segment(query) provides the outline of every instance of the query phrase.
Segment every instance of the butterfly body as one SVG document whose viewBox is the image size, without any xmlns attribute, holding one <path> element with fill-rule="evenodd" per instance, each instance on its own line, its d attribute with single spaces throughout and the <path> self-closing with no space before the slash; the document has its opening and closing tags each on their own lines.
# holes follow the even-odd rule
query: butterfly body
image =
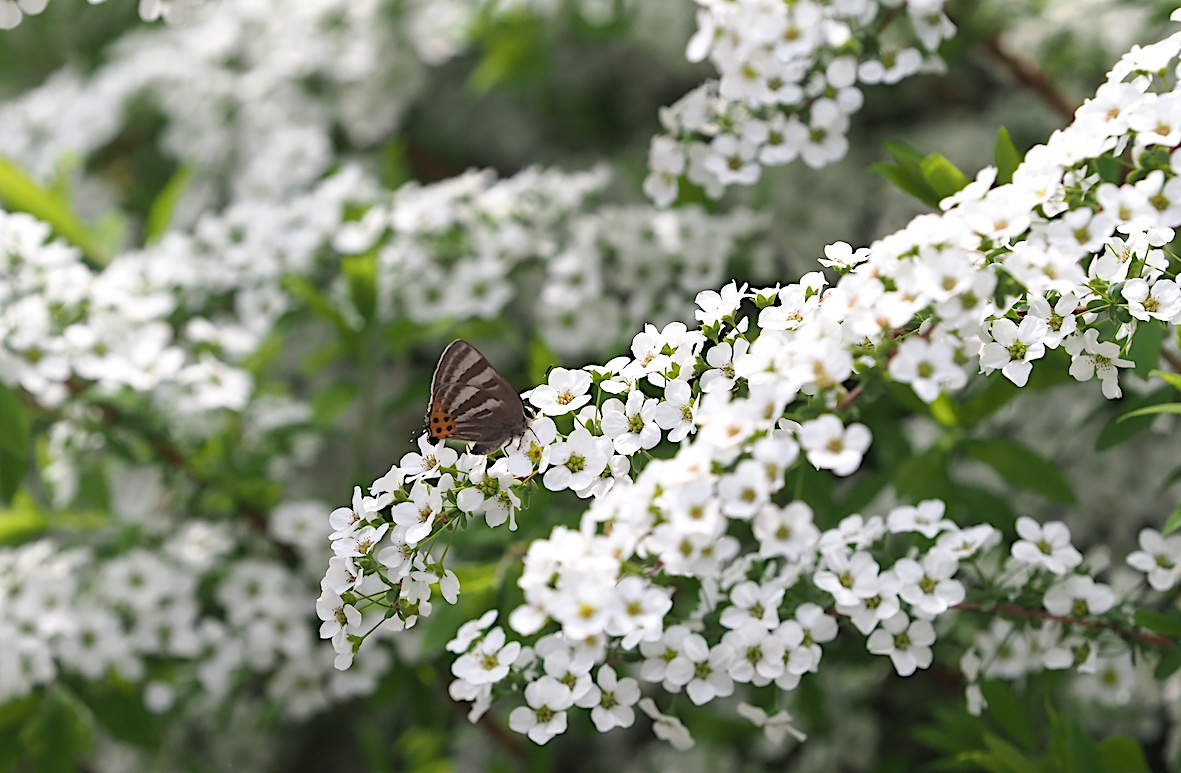
<svg viewBox="0 0 1181 773">
<path fill-rule="evenodd" d="M 485 455 L 497 450 L 510 441 L 523 436 L 529 427 L 529 415 L 518 393 L 472 345 L 462 340 L 456 340 L 449 345 L 441 355 L 432 380 L 430 401 L 425 421 L 432 445 L 447 439 L 472 443 L 471 453 Z"/>
</svg>

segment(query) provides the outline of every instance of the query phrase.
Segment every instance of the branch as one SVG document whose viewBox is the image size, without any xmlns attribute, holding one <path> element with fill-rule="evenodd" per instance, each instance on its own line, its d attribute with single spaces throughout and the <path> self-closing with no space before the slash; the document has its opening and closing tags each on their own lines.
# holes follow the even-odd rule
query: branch
<svg viewBox="0 0 1181 773">
<path fill-rule="evenodd" d="M 1073 120 L 1076 107 L 1056 86 L 1050 78 L 1037 66 L 1025 60 L 1016 58 L 1003 49 L 997 36 L 983 42 L 989 54 L 1020 83 L 1041 97 L 1047 106 L 1062 119 L 1064 123 L 1069 123 Z"/>
<path fill-rule="evenodd" d="M 1165 636 L 1148 631 L 1133 629 L 1113 624 L 1061 615 L 1056 615 L 1044 610 L 1032 609 L 1012 604 L 987 605 L 976 602 L 965 602 L 952 607 L 952 609 L 975 611 L 993 611 L 1027 618 L 1054 621 L 1067 626 L 1109 631 L 1127 639 L 1135 639 L 1164 650 L 1175 645 L 1175 641 Z"/>
</svg>

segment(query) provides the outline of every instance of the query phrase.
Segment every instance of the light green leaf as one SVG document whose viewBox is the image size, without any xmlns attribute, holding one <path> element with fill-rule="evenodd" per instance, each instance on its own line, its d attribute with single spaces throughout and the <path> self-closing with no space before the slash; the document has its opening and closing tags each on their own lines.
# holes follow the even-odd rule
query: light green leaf
<svg viewBox="0 0 1181 773">
<path fill-rule="evenodd" d="M 962 171 L 953 164 L 944 156 L 938 153 L 933 153 L 922 159 L 921 166 L 924 180 L 941 199 L 951 196 L 965 187 L 969 181 Z"/>
<path fill-rule="evenodd" d="M 151 244 L 159 240 L 167 230 L 172 220 L 178 202 L 191 181 L 196 167 L 190 164 L 183 164 L 173 174 L 161 189 L 149 208 L 144 227 L 144 244 Z"/>
<path fill-rule="evenodd" d="M 105 264 L 109 256 L 99 241 L 77 217 L 62 198 L 39 185 L 17 166 L 0 156 L 0 201 L 11 211 L 25 212 L 50 225 L 59 236 L 79 248 L 97 262 Z"/>
</svg>

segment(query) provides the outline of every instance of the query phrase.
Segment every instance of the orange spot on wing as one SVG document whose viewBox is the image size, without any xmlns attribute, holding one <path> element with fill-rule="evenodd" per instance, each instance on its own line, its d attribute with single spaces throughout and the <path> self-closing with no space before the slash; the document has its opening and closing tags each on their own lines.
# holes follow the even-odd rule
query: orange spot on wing
<svg viewBox="0 0 1181 773">
<path fill-rule="evenodd" d="M 454 429 L 454 424 L 452 416 L 439 405 L 435 404 L 431 409 L 428 415 L 427 424 L 432 437 L 440 439 L 445 439 L 450 436 Z"/>
</svg>

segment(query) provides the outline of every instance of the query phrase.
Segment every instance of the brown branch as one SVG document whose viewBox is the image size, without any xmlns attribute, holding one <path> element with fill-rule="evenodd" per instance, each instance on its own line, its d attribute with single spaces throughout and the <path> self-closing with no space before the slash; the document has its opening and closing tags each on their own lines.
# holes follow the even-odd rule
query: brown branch
<svg viewBox="0 0 1181 773">
<path fill-rule="evenodd" d="M 1113 624 L 1061 615 L 1056 615 L 1044 610 L 1032 609 L 1010 604 L 987 605 L 976 602 L 965 602 L 951 608 L 954 609 L 972 611 L 995 611 L 1016 616 L 1058 622 L 1068 626 L 1085 628 L 1095 630 L 1109 631 L 1122 637 L 1135 639 L 1162 649 L 1173 647 L 1177 642 L 1165 636 L 1148 631 L 1129 628 Z"/>
<path fill-rule="evenodd" d="M 1181 373 L 1181 355 L 1178 354 L 1171 351 L 1162 349 L 1161 356 L 1175 372 Z"/>
<path fill-rule="evenodd" d="M 1073 121 L 1076 106 L 1060 91 L 1049 77 L 1037 66 L 1025 60 L 1014 57 L 1002 47 L 997 36 L 984 42 L 985 48 L 993 59 L 1003 67 L 1021 84 L 1042 98 L 1044 103 L 1067 124 Z"/>
</svg>

